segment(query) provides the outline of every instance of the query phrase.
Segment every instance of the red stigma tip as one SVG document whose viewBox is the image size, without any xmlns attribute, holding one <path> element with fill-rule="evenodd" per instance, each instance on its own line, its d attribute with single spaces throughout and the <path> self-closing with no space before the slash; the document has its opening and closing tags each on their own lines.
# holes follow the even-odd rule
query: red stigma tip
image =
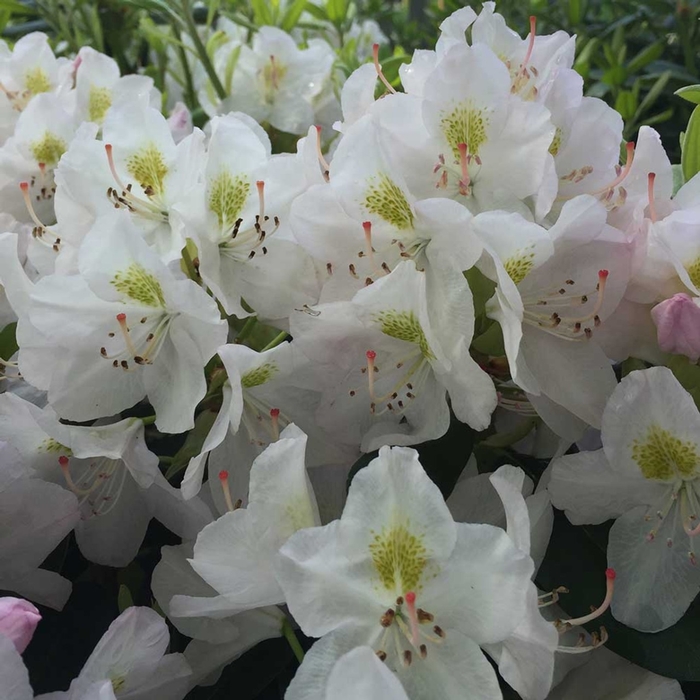
<svg viewBox="0 0 700 700">
<path fill-rule="evenodd" d="M 278 408 L 272 408 L 270 411 L 270 415 L 272 418 L 276 418 L 278 417 L 280 413 L 280 409 Z"/>
<path fill-rule="evenodd" d="M 58 460 L 61 467 L 65 467 L 68 465 L 69 461 L 68 457 L 61 455 Z"/>
<path fill-rule="evenodd" d="M 321 133 L 322 129 L 323 128 L 319 125 L 315 125 L 315 128 L 319 134 Z"/>
<path fill-rule="evenodd" d="M 118 322 L 124 322 L 126 319 L 126 314 L 124 313 L 120 313 L 116 315 L 116 318 Z"/>
<path fill-rule="evenodd" d="M 605 279 L 609 276 L 609 271 L 605 269 L 599 271 L 599 277 Z"/>
<path fill-rule="evenodd" d="M 610 580 L 614 580 L 616 577 L 616 573 L 614 569 L 610 568 L 607 568 L 605 574 L 607 579 Z"/>
<path fill-rule="evenodd" d="M 227 480 L 229 476 L 229 472 L 226 470 L 221 470 L 218 475 L 218 477 L 221 481 L 225 481 Z"/>
<path fill-rule="evenodd" d="M 104 145 L 105 150 L 109 153 L 111 153 L 112 149 L 112 144 L 108 144 L 110 143 Z"/>
<path fill-rule="evenodd" d="M 260 188 L 264 187 L 264 183 L 265 184 L 263 180 L 260 180 L 256 181 L 256 187 Z"/>
<path fill-rule="evenodd" d="M 416 599 L 416 593 L 412 591 L 408 591 L 404 596 L 405 600 L 407 604 L 412 605 L 414 604 Z"/>
<path fill-rule="evenodd" d="M 365 230 L 366 231 L 370 230 L 372 225 L 370 221 L 364 221 L 362 224 L 362 225 Z"/>
<path fill-rule="evenodd" d="M 372 350 L 367 350 L 366 352 L 366 356 L 368 360 L 374 360 L 376 357 L 376 352 Z"/>
<path fill-rule="evenodd" d="M 19 184 L 21 190 L 26 191 L 29 189 L 29 183 L 25 181 L 24 181 Z"/>
</svg>

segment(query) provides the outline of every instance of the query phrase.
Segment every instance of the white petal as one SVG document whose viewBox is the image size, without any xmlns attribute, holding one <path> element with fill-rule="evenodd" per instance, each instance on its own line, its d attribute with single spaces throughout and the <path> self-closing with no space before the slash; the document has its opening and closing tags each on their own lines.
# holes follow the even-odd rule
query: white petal
<svg viewBox="0 0 700 700">
<path fill-rule="evenodd" d="M 0 687 L 2 691 L 2 700 L 33 700 L 34 696 L 29 681 L 29 675 L 20 655 L 16 650 L 10 639 L 0 634 Z"/>
<path fill-rule="evenodd" d="M 410 700 L 397 677 L 382 663 L 370 647 L 363 646 L 356 648 L 339 659 L 334 666 L 328 679 L 325 696 L 326 700 L 355 700 L 359 697 L 365 700 Z"/>
</svg>

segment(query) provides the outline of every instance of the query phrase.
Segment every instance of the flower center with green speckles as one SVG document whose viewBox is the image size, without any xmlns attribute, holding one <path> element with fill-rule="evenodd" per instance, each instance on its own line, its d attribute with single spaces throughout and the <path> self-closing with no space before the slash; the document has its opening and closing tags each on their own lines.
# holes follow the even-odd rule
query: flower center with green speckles
<svg viewBox="0 0 700 700">
<path fill-rule="evenodd" d="M 400 230 L 413 229 L 413 213 L 404 193 L 386 174 L 381 173 L 369 179 L 369 185 L 365 193 L 364 206 L 367 212 L 378 216 Z"/>
<path fill-rule="evenodd" d="M 127 169 L 140 185 L 148 196 L 161 195 L 164 189 L 164 179 L 168 172 L 163 153 L 159 150 L 155 144 L 150 144 L 128 157 L 126 163 Z"/>
<path fill-rule="evenodd" d="M 50 167 L 55 166 L 67 149 L 67 144 L 63 139 L 46 130 L 42 138 L 31 143 L 30 149 L 34 158 L 37 163 L 42 163 Z"/>
<path fill-rule="evenodd" d="M 382 332 L 386 335 L 407 342 L 412 343 L 418 346 L 424 358 L 429 359 L 435 359 L 431 350 L 424 332 L 418 320 L 413 311 L 392 311 L 384 311 L 376 315 L 375 320 L 380 324 Z"/>
<path fill-rule="evenodd" d="M 222 229 L 227 230 L 233 226 L 245 204 L 250 190 L 250 181 L 243 175 L 232 176 L 229 171 L 224 171 L 211 181 L 209 191 L 209 208 L 215 214 Z"/>
<path fill-rule="evenodd" d="M 631 445 L 632 458 L 638 465 L 644 476 L 648 479 L 665 481 L 673 479 L 693 479 L 697 477 L 700 464 L 700 455 L 696 444 L 691 441 L 683 441 L 670 431 L 657 425 L 650 425 L 644 437 L 633 441 Z"/>
<path fill-rule="evenodd" d="M 242 387 L 247 389 L 262 385 L 270 380 L 275 375 L 278 370 L 277 366 L 273 363 L 266 363 L 244 373 L 241 377 L 241 381 Z"/>
<path fill-rule="evenodd" d="M 468 152 L 471 156 L 478 156 L 481 148 L 487 141 L 487 135 L 486 131 L 489 123 L 488 117 L 485 111 L 474 107 L 469 104 L 463 104 L 456 107 L 451 112 L 443 112 L 440 123 L 441 128 L 456 160 L 460 159 L 459 144 L 467 144 Z"/>
<path fill-rule="evenodd" d="M 693 262 L 686 266 L 686 270 L 692 284 L 699 288 L 700 288 L 700 257 L 694 260 Z"/>
<path fill-rule="evenodd" d="M 116 273 L 112 281 L 113 286 L 120 292 L 130 299 L 146 306 L 165 308 L 165 301 L 160 283 L 156 278 L 138 263 L 132 263 L 127 269 Z"/>
<path fill-rule="evenodd" d="M 427 563 L 428 553 L 422 536 L 417 535 L 410 530 L 410 523 L 407 521 L 384 529 L 379 533 L 372 532 L 372 541 L 369 548 L 374 566 L 381 583 L 388 591 L 400 593 L 409 590 L 416 590 L 420 588 L 421 579 Z"/>
<path fill-rule="evenodd" d="M 270 56 L 269 61 L 263 66 L 262 74 L 264 89 L 267 101 L 272 101 L 275 93 L 279 88 L 281 82 L 285 76 L 288 70 L 287 66 L 279 62 L 275 56 Z"/>
<path fill-rule="evenodd" d="M 103 122 L 106 113 L 112 103 L 112 94 L 110 88 L 93 86 L 90 89 L 88 101 L 88 120 L 100 124 Z"/>
<path fill-rule="evenodd" d="M 549 152 L 553 157 L 557 156 L 560 150 L 562 143 L 563 131 L 557 126 L 551 145 L 550 143 Z"/>
<path fill-rule="evenodd" d="M 504 267 L 507 273 L 516 285 L 523 281 L 523 280 L 534 267 L 534 252 L 519 251 L 516 255 L 509 258 L 504 262 Z"/>
<path fill-rule="evenodd" d="M 42 93 L 49 92 L 52 88 L 50 80 L 47 74 L 41 67 L 38 66 L 29 70 L 25 73 L 24 80 L 27 91 L 28 90 L 34 95 Z"/>
<path fill-rule="evenodd" d="M 66 455 L 70 455 L 73 453 L 70 449 L 54 439 L 50 437 L 44 440 L 39 447 L 39 451 L 42 451 L 48 453 L 61 453 Z"/>
</svg>

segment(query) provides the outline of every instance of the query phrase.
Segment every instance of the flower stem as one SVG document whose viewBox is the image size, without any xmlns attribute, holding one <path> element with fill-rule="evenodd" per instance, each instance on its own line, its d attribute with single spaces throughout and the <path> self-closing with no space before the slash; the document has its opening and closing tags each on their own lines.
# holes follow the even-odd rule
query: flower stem
<svg viewBox="0 0 700 700">
<path fill-rule="evenodd" d="M 216 93 L 220 100 L 226 99 L 227 93 L 220 80 L 217 74 L 204 45 L 197 31 L 187 0 L 183 0 L 182 4 L 183 8 L 183 17 L 197 53 Z"/>
<path fill-rule="evenodd" d="M 140 419 L 144 426 L 154 424 L 156 420 L 156 415 L 151 415 L 153 416 L 149 416 L 140 418 Z"/>
<path fill-rule="evenodd" d="M 283 331 L 279 334 L 269 343 L 260 351 L 264 352 L 273 348 L 280 344 L 290 336 L 286 331 Z"/>
<path fill-rule="evenodd" d="M 244 325 L 241 330 L 236 337 L 235 340 L 236 343 L 240 343 L 249 336 L 253 329 L 257 323 L 257 316 L 252 316 L 247 319 Z"/>
<path fill-rule="evenodd" d="M 302 663 L 304 659 L 304 652 L 288 618 L 283 621 L 282 630 L 284 636 L 288 642 L 295 656 L 299 663 Z"/>
</svg>

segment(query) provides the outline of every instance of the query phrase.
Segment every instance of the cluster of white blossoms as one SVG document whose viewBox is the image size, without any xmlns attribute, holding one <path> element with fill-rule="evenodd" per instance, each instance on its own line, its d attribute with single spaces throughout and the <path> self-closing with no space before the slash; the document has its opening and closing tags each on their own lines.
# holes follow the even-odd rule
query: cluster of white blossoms
<svg viewBox="0 0 700 700">
<path fill-rule="evenodd" d="M 435 51 L 419 50 L 400 70 L 401 92 L 384 77 L 377 55 L 349 76 L 337 99 L 333 91 L 335 50 L 318 38 L 303 44 L 273 26 L 253 33 L 224 23 L 212 60 L 229 96 L 219 100 L 202 65 L 194 70 L 200 103 L 210 119 L 201 131 L 179 107 L 168 120 L 150 77 L 120 74 L 113 59 L 84 47 L 74 60 L 56 58 L 43 34 L 31 34 L 0 50 L 0 268 L 2 326 L 16 321 L 17 356 L 2 358 L 3 390 L 0 398 L 0 589 L 59 610 L 71 595 L 71 583 L 41 563 L 70 532 L 87 561 L 122 568 L 135 559 L 153 517 L 183 540 L 164 548 L 150 584 L 157 610 L 129 606 L 110 627 L 69 689 L 49 696 L 71 700 L 181 700 L 194 685 L 215 683 L 225 666 L 262 640 L 285 635 L 301 658 L 295 628 L 314 639 L 285 695 L 288 700 L 499 700 L 499 675 L 526 700 L 597 698 L 682 699 L 679 683 L 637 668 L 602 648 L 608 632 L 582 629 L 610 608 L 614 618 L 639 631 L 655 632 L 676 624 L 700 590 L 700 565 L 693 541 L 700 532 L 700 415 L 693 399 L 664 366 L 629 373 L 619 384 L 614 365 L 630 356 L 661 365 L 673 352 L 698 362 L 700 344 L 700 176 L 674 191 L 672 167 L 654 130 L 643 126 L 635 143 L 622 144 L 622 118 L 601 100 L 583 95 L 582 78 L 572 69 L 575 39 L 564 33 L 519 37 L 487 1 L 480 14 L 463 7 L 442 23 Z M 610 532 L 605 598 L 591 614 L 569 620 L 556 604 L 561 591 L 541 592 L 533 581 L 553 529 L 552 503 L 577 524 L 617 519 Z M 410 446 L 443 437 L 453 417 L 476 431 L 518 436 L 517 449 L 554 460 L 537 489 L 521 469 L 505 465 L 489 476 L 466 469 L 447 502 Z M 0 699 L 25 700 L 34 697 L 21 656 L 41 615 L 27 602 L 0 597 Z M 176 480 L 154 450 L 164 434 L 181 434 L 189 451 Z M 272 153 L 269 129 L 302 136 L 294 153 Z M 160 612 L 190 641 L 183 654 L 166 654 L 170 634 Z M 355 475 L 349 472 L 362 453 L 379 454 Z"/>
</svg>

